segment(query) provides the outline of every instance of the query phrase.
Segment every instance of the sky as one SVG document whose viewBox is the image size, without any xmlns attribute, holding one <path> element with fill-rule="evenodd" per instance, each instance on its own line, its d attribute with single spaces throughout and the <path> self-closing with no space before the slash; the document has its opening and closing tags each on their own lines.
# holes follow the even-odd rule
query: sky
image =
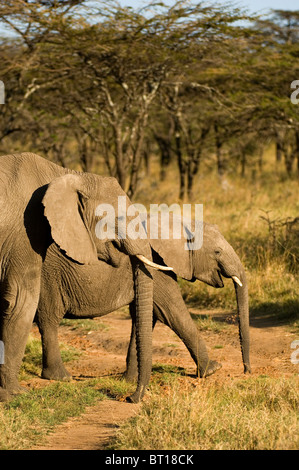
<svg viewBox="0 0 299 470">
<path fill-rule="evenodd" d="M 192 0 L 195 2 L 201 1 L 210 4 L 225 4 L 230 3 L 234 6 L 242 8 L 242 7 L 250 13 L 263 15 L 269 13 L 270 9 L 293 10 L 299 10 L 299 0 L 217 0 L 214 2 L 211 0 Z M 149 0 L 117 0 L 123 6 L 130 6 L 139 8 L 149 3 Z M 176 0 L 162 0 L 167 4 L 171 5 Z M 9 34 L 7 30 L 5 34 Z M 2 33 L 2 26 L 0 30 Z M 95 0 L 96 4 L 97 0 Z"/>
<path fill-rule="evenodd" d="M 239 7 L 244 7 L 249 10 L 250 13 L 255 13 L 266 14 L 270 9 L 293 10 L 299 10 L 299 0 L 236 0 L 232 3 Z M 142 0 L 118 0 L 122 6 L 138 6 L 143 4 Z M 217 3 L 226 3 L 226 0 L 217 0 L 216 4 Z"/>
</svg>

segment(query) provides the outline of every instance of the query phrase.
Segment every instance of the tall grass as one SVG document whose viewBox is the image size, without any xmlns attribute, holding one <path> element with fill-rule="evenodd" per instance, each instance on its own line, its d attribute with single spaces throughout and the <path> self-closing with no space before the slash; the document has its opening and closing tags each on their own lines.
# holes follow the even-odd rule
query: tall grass
<svg viewBox="0 0 299 470">
<path fill-rule="evenodd" d="M 229 383 L 207 387 L 203 386 L 193 387 L 180 384 L 176 378 L 165 390 L 153 388 L 140 413 L 134 418 L 122 426 L 117 435 L 116 441 L 112 445 L 113 449 L 150 450 L 296 450 L 299 446 L 298 399 L 298 379 L 275 379 L 260 377 L 259 379 L 239 380 L 233 380 Z"/>
</svg>

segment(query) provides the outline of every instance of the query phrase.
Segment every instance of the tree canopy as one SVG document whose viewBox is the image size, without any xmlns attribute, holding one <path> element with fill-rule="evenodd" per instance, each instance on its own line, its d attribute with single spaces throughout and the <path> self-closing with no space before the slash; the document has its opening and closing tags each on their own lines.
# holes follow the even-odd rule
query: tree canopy
<svg viewBox="0 0 299 470">
<path fill-rule="evenodd" d="M 133 197 L 138 186 L 141 168 L 153 154 L 160 155 L 161 179 L 169 162 L 175 158 L 179 171 L 179 198 L 192 197 L 193 182 L 200 169 L 202 160 L 214 153 L 220 182 L 229 168 L 244 173 L 253 160 L 253 155 L 262 155 L 263 148 L 271 142 L 275 142 L 278 160 L 284 158 L 287 175 L 293 177 L 295 161 L 299 172 L 299 136 L 298 107 L 291 100 L 291 83 L 299 77 L 299 11 L 274 10 L 268 17 L 254 18 L 238 8 L 178 0 L 170 6 L 163 2 L 151 2 L 139 9 L 121 7 L 116 1 L 59 0 L 2 0 L 0 7 L 0 79 L 5 85 L 5 104 L 0 106 L 0 139 L 1 151 L 22 149 L 39 151 L 63 165 L 78 164 L 85 171 L 94 170 L 100 160 L 109 174 L 117 177 L 122 187 Z"/>
</svg>

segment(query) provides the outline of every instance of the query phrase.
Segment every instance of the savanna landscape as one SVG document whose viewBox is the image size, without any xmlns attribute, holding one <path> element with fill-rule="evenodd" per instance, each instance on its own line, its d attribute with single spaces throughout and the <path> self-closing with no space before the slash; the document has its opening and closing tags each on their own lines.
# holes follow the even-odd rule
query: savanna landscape
<svg viewBox="0 0 299 470">
<path fill-rule="evenodd" d="M 189 312 L 206 342 L 210 357 L 221 363 L 223 367 L 210 377 L 201 379 L 196 376 L 196 366 L 182 341 L 167 326 L 157 323 L 153 335 L 153 367 L 149 387 L 142 402 L 133 405 L 126 400 L 136 386 L 123 380 L 131 328 L 128 306 L 97 319 L 63 319 L 58 333 L 63 361 L 73 377 L 68 383 L 41 379 L 42 355 L 40 336 L 36 323 L 32 325 L 19 377 L 25 392 L 0 405 L 0 450 L 9 450 L 297 450 L 299 445 L 298 413 L 299 335 L 299 187 L 299 105 L 291 101 L 291 82 L 299 78 L 299 11 L 272 11 L 268 18 L 250 18 L 246 12 L 226 7 L 203 6 L 199 3 L 176 1 L 173 6 L 148 4 L 148 10 L 127 9 L 114 2 L 94 2 L 93 9 L 83 0 L 75 6 L 66 1 L 32 2 L 3 0 L 0 7 L 0 23 L 3 28 L 0 46 L 0 78 L 5 85 L 5 104 L 0 105 L 0 149 L 2 155 L 22 151 L 34 152 L 62 166 L 115 177 L 133 202 L 149 208 L 150 204 L 203 204 L 204 222 L 216 224 L 238 254 L 246 270 L 249 290 L 251 373 L 244 375 L 238 333 L 238 322 L 233 282 L 226 280 L 222 289 L 216 289 L 201 282 L 178 281 Z"/>
</svg>

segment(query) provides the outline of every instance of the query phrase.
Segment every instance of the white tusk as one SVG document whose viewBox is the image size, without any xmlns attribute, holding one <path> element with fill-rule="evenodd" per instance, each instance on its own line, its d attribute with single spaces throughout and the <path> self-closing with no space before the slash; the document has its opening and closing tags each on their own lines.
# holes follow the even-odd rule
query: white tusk
<svg viewBox="0 0 299 470">
<path fill-rule="evenodd" d="M 136 257 L 146 265 L 147 265 L 159 270 L 169 271 L 173 271 L 173 268 L 171 267 L 159 265 L 147 259 L 145 256 L 141 255 L 136 255 Z"/>
<path fill-rule="evenodd" d="M 236 284 L 237 283 L 241 288 L 243 286 L 241 281 L 240 280 L 237 276 L 232 276 L 232 278 Z"/>
</svg>

